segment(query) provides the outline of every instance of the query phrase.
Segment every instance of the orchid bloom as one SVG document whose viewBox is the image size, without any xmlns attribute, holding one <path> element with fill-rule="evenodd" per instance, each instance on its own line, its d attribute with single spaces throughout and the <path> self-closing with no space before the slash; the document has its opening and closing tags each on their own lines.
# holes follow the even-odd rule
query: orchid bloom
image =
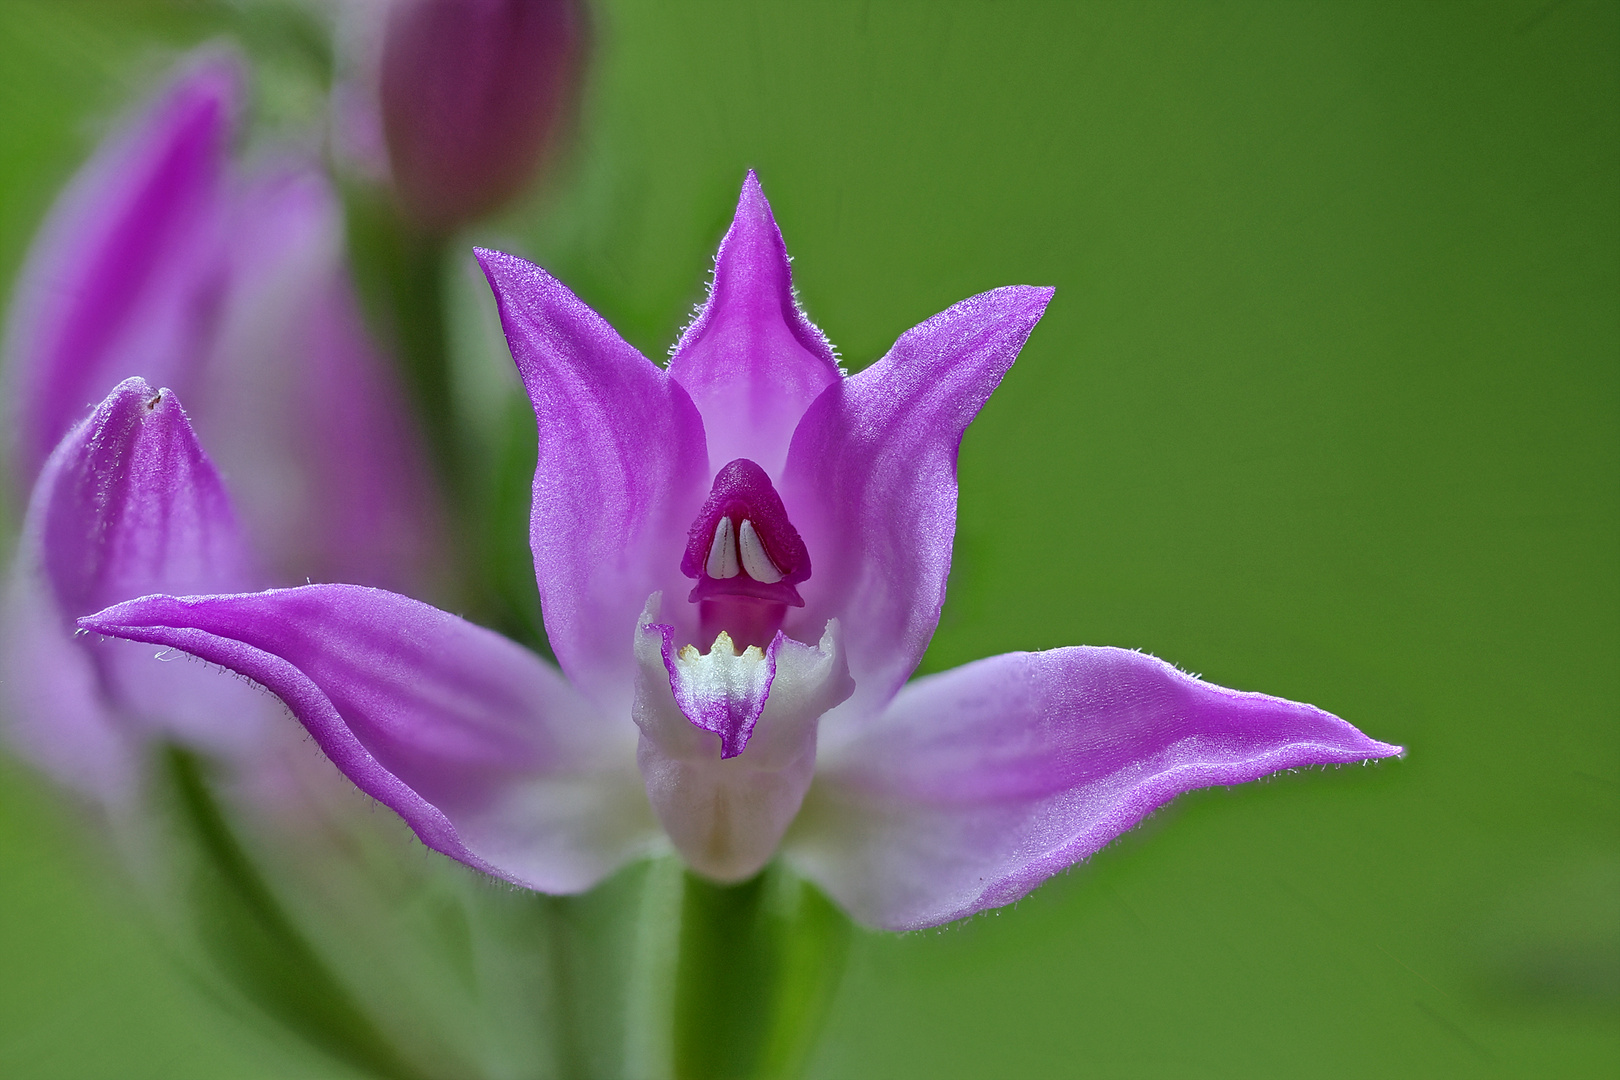
<svg viewBox="0 0 1620 1080">
<path fill-rule="evenodd" d="M 254 755 L 273 713 L 242 682 L 188 663 L 151 663 L 151 649 L 96 645 L 77 634 L 74 618 L 111 603 L 159 591 L 235 591 L 310 577 L 358 577 L 374 585 L 416 583 L 431 553 L 435 511 L 426 485 L 409 474 L 421 459 L 401 395 L 365 334 L 344 266 L 340 207 L 317 167 L 295 156 L 243 171 L 227 157 L 243 76 L 231 55 L 206 50 L 94 153 L 56 203 L 21 272 L 8 327 L 6 372 L 17 482 L 32 493 L 0 622 L 0 694 L 9 741 L 53 777 L 94 798 L 119 805 L 135 790 L 141 740 L 158 734 L 230 756 Z M 203 432 L 245 500 L 246 520 L 240 523 L 171 386 L 209 418 Z M 86 419 L 85 412 L 110 387 L 116 388 Z"/>
<path fill-rule="evenodd" d="M 5 351 L 15 479 L 25 493 L 58 443 L 115 384 L 134 375 L 179 392 L 194 410 L 205 440 L 236 488 L 254 545 L 278 578 L 355 580 L 398 588 L 418 585 L 432 562 L 435 510 L 425 466 L 400 387 L 366 334 L 345 264 L 341 207 L 317 163 L 307 154 L 285 153 L 243 169 L 228 157 L 244 82 L 239 61 L 228 52 L 205 50 L 190 59 L 166 88 L 98 148 L 54 205 L 20 273 L 12 302 Z"/>
<path fill-rule="evenodd" d="M 402 816 L 429 847 L 508 881 L 546 892 L 583 891 L 630 857 L 659 849 L 659 827 L 693 871 L 722 883 L 749 878 L 778 852 L 864 924 L 897 930 L 931 926 L 1009 902 L 1101 847 L 1179 793 L 1309 765 L 1358 761 L 1400 753 L 1313 706 L 1211 686 L 1141 652 L 1088 646 L 998 656 L 909 682 L 941 614 L 955 523 L 957 449 L 965 429 L 1010 366 L 1053 292 L 1017 285 L 971 297 L 905 333 L 882 360 L 846 378 L 827 340 L 796 305 L 784 242 L 751 172 L 717 258 L 709 299 L 660 369 L 547 272 L 512 255 L 479 251 L 541 433 L 530 531 L 547 629 L 562 673 L 500 636 L 401 595 L 347 585 L 320 585 L 250 594 L 141 597 L 79 620 L 100 634 L 183 650 L 249 677 L 276 693 L 351 781 Z"/>
</svg>

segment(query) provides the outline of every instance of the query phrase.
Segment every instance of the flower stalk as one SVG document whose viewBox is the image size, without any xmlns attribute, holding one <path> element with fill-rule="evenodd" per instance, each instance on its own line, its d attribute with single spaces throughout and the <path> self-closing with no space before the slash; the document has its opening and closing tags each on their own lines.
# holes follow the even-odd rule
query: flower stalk
<svg viewBox="0 0 1620 1080">
<path fill-rule="evenodd" d="M 720 885 L 687 871 L 681 901 L 680 957 L 676 979 L 673 1062 L 675 1080 L 789 1080 L 802 1074 L 841 977 L 854 929 L 847 918 L 815 887 L 777 861 L 752 878 L 737 885 Z"/>
<path fill-rule="evenodd" d="M 429 1080 L 403 1059 L 293 921 L 240 841 L 226 811 L 214 793 L 207 763 L 196 753 L 173 743 L 161 748 L 161 772 L 172 794 L 173 819 L 187 857 L 182 887 L 197 936 L 213 962 L 250 1001 L 313 1046 L 379 1080 Z"/>
</svg>

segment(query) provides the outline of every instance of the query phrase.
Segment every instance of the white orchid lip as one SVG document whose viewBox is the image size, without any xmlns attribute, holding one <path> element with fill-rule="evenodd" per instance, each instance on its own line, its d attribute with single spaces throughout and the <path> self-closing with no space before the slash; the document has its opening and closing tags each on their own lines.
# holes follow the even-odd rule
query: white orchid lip
<svg viewBox="0 0 1620 1080">
<path fill-rule="evenodd" d="M 633 716 L 641 732 L 637 758 L 653 809 L 679 851 L 695 870 L 718 881 L 738 881 L 754 874 L 769 860 L 803 801 L 814 770 L 818 724 L 822 715 L 846 699 L 853 690 L 836 620 L 830 621 L 818 645 L 810 646 L 777 632 L 767 649 L 751 645 L 738 650 L 729 634 L 721 632 L 707 653 L 690 644 L 675 649 L 673 627 L 657 622 L 661 596 L 653 595 L 639 623 L 635 646 L 638 674 Z"/>
</svg>

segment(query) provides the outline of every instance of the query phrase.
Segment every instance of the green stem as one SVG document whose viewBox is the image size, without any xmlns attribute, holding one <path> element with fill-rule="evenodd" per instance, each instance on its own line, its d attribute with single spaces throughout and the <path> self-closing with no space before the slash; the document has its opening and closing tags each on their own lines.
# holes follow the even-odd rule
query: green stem
<svg viewBox="0 0 1620 1080">
<path fill-rule="evenodd" d="M 847 919 L 820 892 L 778 863 L 754 878 L 738 885 L 720 886 L 687 873 L 684 889 L 675 1004 L 674 1073 L 679 1080 L 784 1080 L 801 1075 L 843 970 L 852 929 Z"/>
<path fill-rule="evenodd" d="M 446 240 L 413 228 L 400 215 L 386 192 L 357 186 L 346 192 L 347 239 L 356 286 L 369 321 L 378 338 L 390 345 L 443 480 L 452 496 L 457 489 L 451 482 L 459 475 L 459 448 L 455 435 L 445 302 Z"/>
<path fill-rule="evenodd" d="M 449 239 L 417 230 L 400 215 L 387 192 L 353 185 L 346 193 L 347 237 L 357 290 L 375 337 L 389 345 L 432 455 L 439 486 L 445 498 L 454 557 L 445 561 L 463 574 L 455 606 L 469 617 L 550 658 L 551 654 L 544 635 L 528 537 L 529 508 L 537 445 L 534 414 L 525 397 L 506 415 L 467 417 L 458 411 L 452 374 L 447 275 L 454 267 Z M 466 427 L 474 422 L 495 435 L 474 439 Z"/>
<path fill-rule="evenodd" d="M 165 770 L 175 791 L 178 822 L 198 854 L 187 883 L 200 937 L 213 958 L 243 992 L 261 1008 L 316 1047 L 368 1074 L 390 1080 L 423 1080 L 400 1057 L 292 922 L 236 837 L 223 810 L 210 787 L 201 760 L 189 750 L 171 746 L 164 753 Z"/>
</svg>

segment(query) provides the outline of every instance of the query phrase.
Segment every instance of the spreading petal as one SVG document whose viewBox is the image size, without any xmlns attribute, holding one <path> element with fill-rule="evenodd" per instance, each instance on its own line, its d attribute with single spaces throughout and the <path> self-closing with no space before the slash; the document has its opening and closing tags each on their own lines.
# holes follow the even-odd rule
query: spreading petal
<svg viewBox="0 0 1620 1080">
<path fill-rule="evenodd" d="M 820 717 L 848 696 L 852 688 L 836 622 L 830 622 L 815 647 L 777 635 L 767 650 L 751 647 L 738 656 L 724 634 L 706 655 L 689 648 L 673 653 L 670 627 L 657 625 L 660 597 L 650 599 L 635 640 L 639 671 L 633 716 L 642 733 L 637 756 L 650 801 L 672 841 L 693 870 L 719 881 L 739 881 L 753 875 L 770 859 L 801 804 L 815 768 L 817 731 Z"/>
<path fill-rule="evenodd" d="M 842 376 L 828 341 L 796 305 L 786 248 L 756 175 L 750 170 L 745 180 L 735 216 L 718 252 L 711 291 L 703 308 L 681 337 L 670 362 L 669 373 L 688 391 L 703 417 L 712 462 L 749 458 L 774 476 L 779 475 L 795 425 L 816 396 Z"/>
<path fill-rule="evenodd" d="M 439 517 L 430 469 L 397 378 L 366 332 L 344 261 L 342 211 L 328 181 L 314 164 L 293 159 L 263 170 L 234 194 L 229 234 L 231 288 L 196 393 L 188 393 L 206 443 L 229 477 L 254 537 L 282 582 L 338 581 L 415 591 L 435 577 Z"/>
<path fill-rule="evenodd" d="M 261 683 L 282 699 L 327 755 L 357 786 L 401 815 L 428 847 L 515 883 L 550 893 L 584 890 L 625 860 L 648 849 L 657 832 L 634 770 L 625 726 L 607 723 L 545 663 L 501 636 L 404 596 L 350 585 L 317 585 L 236 596 L 144 597 L 80 620 L 82 626 L 100 633 L 184 650 Z"/>
<path fill-rule="evenodd" d="M 702 503 L 708 480 L 703 423 L 686 392 L 548 273 L 522 259 L 482 249 L 477 253 L 498 301 L 504 331 L 537 415 L 540 448 L 534 482 L 531 539 L 546 629 L 558 661 L 569 678 L 606 710 L 621 716 L 629 706 L 635 670 L 630 644 L 645 600 L 654 591 L 674 592 L 684 581 L 679 571 L 689 525 Z M 683 628 L 682 640 L 692 640 L 692 630 Z"/>
<path fill-rule="evenodd" d="M 243 749 L 259 736 L 261 712 L 254 694 L 237 681 L 196 663 L 155 663 L 149 647 L 75 640 L 77 617 L 115 602 L 157 591 L 235 590 L 256 583 L 250 560 L 224 487 L 173 394 L 133 377 L 121 384 L 54 452 L 39 476 L 18 550 L 4 615 L 5 688 L 15 736 L 35 760 L 72 784 L 115 796 L 127 783 L 127 744 L 138 733 L 162 731 L 217 750 Z"/>
<path fill-rule="evenodd" d="M 807 606 L 789 614 L 786 630 L 796 637 L 836 616 L 846 626 L 851 667 L 858 688 L 845 714 L 860 715 L 882 708 L 916 667 L 935 629 L 943 602 L 955 528 L 957 452 L 963 433 L 1014 360 L 1050 300 L 1053 289 L 1012 286 L 971 297 L 905 333 L 883 359 L 866 370 L 827 389 L 808 410 L 795 433 L 781 490 L 817 569 L 800 589 Z"/>
<path fill-rule="evenodd" d="M 239 85 L 237 66 L 228 56 L 205 52 L 147 110 L 100 147 L 61 196 L 35 242 L 15 290 L 6 353 L 19 482 L 26 488 L 50 451 L 108 385 L 139 373 L 159 384 L 183 385 L 185 368 L 207 336 L 221 283 L 217 262 L 224 164 Z"/>
<path fill-rule="evenodd" d="M 1201 787 L 1243 783 L 1283 769 L 1388 757 L 1402 750 L 1366 737 L 1349 724 L 1312 706 L 1213 686 L 1144 654 L 1113 648 L 1069 647 L 1046 652 L 1003 654 L 913 682 L 833 760 L 825 759 L 787 848 L 791 858 L 863 923 L 894 930 L 932 926 L 1017 900 L 1050 876 L 1095 852 L 1178 794 Z"/>
</svg>

